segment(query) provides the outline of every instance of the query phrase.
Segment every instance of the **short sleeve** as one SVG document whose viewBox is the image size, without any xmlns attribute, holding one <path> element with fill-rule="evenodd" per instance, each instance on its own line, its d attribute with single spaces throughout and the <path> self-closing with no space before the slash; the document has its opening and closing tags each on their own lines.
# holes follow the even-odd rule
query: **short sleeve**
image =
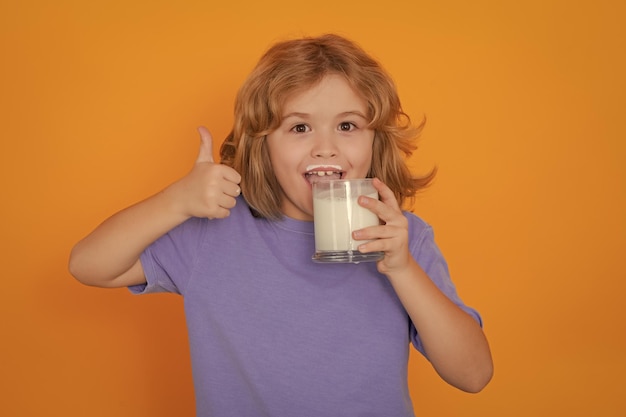
<svg viewBox="0 0 626 417">
<path fill-rule="evenodd" d="M 187 284 L 191 277 L 202 240 L 203 234 L 206 228 L 206 219 L 192 218 L 172 230 L 154 242 L 141 254 L 140 259 L 146 278 L 146 284 L 128 287 L 133 294 L 143 294 L 165 292 L 183 294 Z"/>
<path fill-rule="evenodd" d="M 413 215 L 409 216 L 410 227 L 410 236 L 412 236 L 410 244 L 410 249 L 413 256 L 416 261 L 440 290 L 455 304 L 470 315 L 482 326 L 482 320 L 478 312 L 474 309 L 464 304 L 458 294 L 455 286 L 451 279 L 447 263 L 435 241 L 432 227 Z M 415 326 L 411 322 L 410 331 L 411 341 L 416 349 L 426 356 L 421 340 Z"/>
</svg>

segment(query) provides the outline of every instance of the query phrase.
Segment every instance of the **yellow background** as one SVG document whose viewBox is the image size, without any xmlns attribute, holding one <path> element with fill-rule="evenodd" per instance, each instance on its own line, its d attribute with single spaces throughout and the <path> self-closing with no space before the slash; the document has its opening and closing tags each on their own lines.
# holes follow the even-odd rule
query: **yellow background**
<svg viewBox="0 0 626 417">
<path fill-rule="evenodd" d="M 463 299 L 482 313 L 497 369 L 492 383 L 478 396 L 459 392 L 440 381 L 423 358 L 413 354 L 409 379 L 418 416 L 622 416 L 626 414 L 626 315 L 624 311 L 626 226 L 626 49 L 625 8 L 623 0 L 573 1 L 539 0 L 513 1 L 296 1 L 1 0 L 0 5 L 0 161 L 2 290 L 0 294 L 0 416 L 192 416 L 193 408 L 192 384 L 181 298 L 167 295 L 136 297 L 123 290 L 100 290 L 79 285 L 65 270 L 70 247 L 111 213 L 151 194 L 188 171 L 195 158 L 199 142 L 195 126 L 206 124 L 220 140 L 230 130 L 234 93 L 266 47 L 283 38 L 334 31 L 354 39 L 383 63 L 396 80 L 406 110 L 416 120 L 425 114 L 428 119 L 420 154 L 411 161 L 420 171 L 438 164 L 440 173 L 434 186 L 419 198 L 415 211 L 432 224 Z"/>
</svg>

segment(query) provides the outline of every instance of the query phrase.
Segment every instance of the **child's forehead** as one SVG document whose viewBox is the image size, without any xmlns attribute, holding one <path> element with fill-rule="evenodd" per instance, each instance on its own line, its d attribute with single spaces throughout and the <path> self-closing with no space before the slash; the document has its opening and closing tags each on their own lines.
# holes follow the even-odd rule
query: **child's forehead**
<svg viewBox="0 0 626 417">
<path fill-rule="evenodd" d="M 284 114 L 304 108 L 315 107 L 316 104 L 323 104 L 329 106 L 349 107 L 353 110 L 362 110 L 363 113 L 368 106 L 368 101 L 364 94 L 357 90 L 353 84 L 344 76 L 336 74 L 328 74 L 321 79 L 302 84 L 286 92 L 278 104 L 278 109 L 281 114 Z"/>
</svg>

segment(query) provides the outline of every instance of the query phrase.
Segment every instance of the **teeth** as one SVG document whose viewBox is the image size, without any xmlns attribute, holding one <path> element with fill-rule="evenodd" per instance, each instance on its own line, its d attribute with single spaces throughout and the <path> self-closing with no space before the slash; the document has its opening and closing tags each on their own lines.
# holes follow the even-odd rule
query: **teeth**
<svg viewBox="0 0 626 417">
<path fill-rule="evenodd" d="M 306 168 L 306 172 L 311 172 L 320 169 L 324 169 L 329 170 L 329 169 L 335 172 L 339 172 L 342 171 L 342 167 L 339 165 L 329 165 L 325 164 L 323 165 L 308 165 Z"/>
<path fill-rule="evenodd" d="M 336 173 L 334 172 L 336 171 L 315 171 L 309 174 L 312 175 L 316 175 L 320 177 L 325 176 L 330 176 Z"/>
</svg>

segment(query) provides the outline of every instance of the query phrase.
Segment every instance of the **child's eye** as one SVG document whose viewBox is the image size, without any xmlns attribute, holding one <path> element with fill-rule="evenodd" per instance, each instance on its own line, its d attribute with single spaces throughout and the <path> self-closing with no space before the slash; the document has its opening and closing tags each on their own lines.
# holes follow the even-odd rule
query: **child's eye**
<svg viewBox="0 0 626 417">
<path fill-rule="evenodd" d="M 291 129 L 296 133 L 306 133 L 308 130 L 308 126 L 304 124 L 297 124 Z"/>
<path fill-rule="evenodd" d="M 350 131 L 356 128 L 356 127 L 357 126 L 350 122 L 343 122 L 339 124 L 339 130 L 344 131 Z"/>
</svg>

